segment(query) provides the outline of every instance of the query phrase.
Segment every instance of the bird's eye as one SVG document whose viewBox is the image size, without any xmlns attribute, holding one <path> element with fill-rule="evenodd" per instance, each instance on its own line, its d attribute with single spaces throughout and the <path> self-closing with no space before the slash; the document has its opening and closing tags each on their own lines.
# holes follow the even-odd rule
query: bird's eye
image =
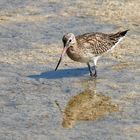
<svg viewBox="0 0 140 140">
<path fill-rule="evenodd" d="M 70 38 L 69 42 L 73 41 L 71 40 Z"/>
</svg>

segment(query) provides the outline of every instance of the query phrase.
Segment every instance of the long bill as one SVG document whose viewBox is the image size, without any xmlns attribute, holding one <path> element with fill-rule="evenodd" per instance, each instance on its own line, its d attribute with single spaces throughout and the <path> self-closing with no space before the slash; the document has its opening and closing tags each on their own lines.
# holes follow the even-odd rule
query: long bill
<svg viewBox="0 0 140 140">
<path fill-rule="evenodd" d="M 64 55 L 67 50 L 67 47 L 64 47 L 64 48 L 61 55 L 57 65 L 55 69 L 55 71 L 56 71 L 58 67 L 61 62 Z"/>
</svg>

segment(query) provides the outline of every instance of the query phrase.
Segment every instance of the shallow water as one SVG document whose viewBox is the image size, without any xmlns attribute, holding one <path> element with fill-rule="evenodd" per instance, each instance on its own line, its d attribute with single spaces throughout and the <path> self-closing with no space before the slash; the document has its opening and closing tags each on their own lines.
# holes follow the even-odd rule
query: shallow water
<svg viewBox="0 0 140 140">
<path fill-rule="evenodd" d="M 111 113 L 119 110 L 119 106 L 118 108 L 117 104 L 113 104 L 110 99 L 110 97 L 105 96 L 100 93 L 101 94 L 97 94 L 95 89 L 94 91 L 88 90 L 84 90 L 86 91 L 82 92 L 75 96 L 70 99 L 66 106 L 64 111 L 62 111 L 62 110 L 58 103 L 57 103 L 60 110 L 63 114 L 63 119 L 62 126 L 66 128 L 73 128 L 77 121 L 81 120 L 90 121 L 88 120 L 92 120 L 94 121 L 103 117 Z"/>
<path fill-rule="evenodd" d="M 71 2 L 55 0 L 47 1 L 43 0 L 35 1 L 21 1 L 15 0 L 10 2 L 8 1 L 0 0 L 0 72 L 0 140 L 30 140 L 34 139 L 49 140 L 60 140 L 64 139 L 68 140 L 73 139 L 79 140 L 84 139 L 90 140 L 97 139 L 111 139 L 115 140 L 134 139 L 139 139 L 140 135 L 140 74 L 140 65 L 139 61 L 140 57 L 140 42 L 139 38 L 140 34 L 139 19 L 139 13 L 131 10 L 131 6 L 135 5 L 135 9 L 140 7 L 137 0 L 132 1 L 123 1 L 119 0 L 106 2 L 98 0 L 90 1 L 86 1 L 80 0 Z M 62 49 L 62 44 L 61 39 L 63 35 L 68 32 L 72 32 L 77 35 L 87 32 L 99 31 L 106 32 L 115 32 L 129 27 L 130 30 L 127 36 L 113 52 L 104 56 L 99 60 L 97 69 L 98 73 L 97 79 L 90 78 L 87 65 L 71 61 L 66 55 L 57 72 L 54 71 Z M 98 101 L 94 99 L 92 95 L 86 93 L 82 96 L 83 91 L 92 91 L 93 94 L 105 99 L 110 102 L 105 102 L 110 108 L 112 104 L 118 107 L 116 111 L 107 110 L 107 114 L 102 114 L 104 111 L 98 112 L 98 107 L 95 114 L 93 105 Z M 74 123 L 66 128 L 64 124 L 68 124 L 67 115 L 70 111 L 77 117 L 72 118 Z M 101 117 L 95 119 L 97 114 L 101 112 Z M 78 116 L 80 110 L 81 115 Z M 70 104 L 72 101 L 72 107 Z"/>
</svg>

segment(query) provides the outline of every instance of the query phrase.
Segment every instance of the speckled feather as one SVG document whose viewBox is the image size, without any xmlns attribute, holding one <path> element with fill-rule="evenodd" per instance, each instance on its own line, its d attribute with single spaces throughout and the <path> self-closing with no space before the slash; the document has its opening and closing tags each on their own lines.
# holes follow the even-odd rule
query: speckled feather
<svg viewBox="0 0 140 140">
<path fill-rule="evenodd" d="M 120 32 L 119 32 L 115 34 L 96 33 L 88 33 L 81 35 L 76 36 L 72 33 L 67 33 L 69 34 L 64 35 L 62 39 L 64 46 L 61 56 L 55 69 L 56 71 L 65 53 L 67 53 L 67 54 L 72 60 L 80 62 L 85 63 L 88 65 L 89 73 L 90 71 L 90 76 L 92 76 L 96 77 L 97 75 L 96 67 L 97 63 L 97 61 L 101 56 L 102 54 L 111 50 L 121 41 L 127 32 L 128 30 Z M 93 75 L 93 73 L 90 64 L 92 61 L 94 64 L 94 69 L 95 71 Z"/>
<path fill-rule="evenodd" d="M 102 54 L 111 50 L 116 46 L 125 35 L 126 34 L 128 30 L 120 32 L 118 32 L 114 34 L 109 34 L 101 33 L 95 32 L 97 33 L 86 33 L 82 35 L 79 35 L 75 37 L 74 34 L 70 33 L 63 36 L 62 40 L 64 44 L 64 48 L 67 44 L 68 46 L 68 48 L 66 52 L 67 54 L 72 60 L 82 62 L 90 62 L 94 60 L 95 63 L 95 65 L 98 58 L 94 58 L 102 55 Z M 71 41 L 71 42 L 68 41 L 72 40 Z"/>
<path fill-rule="evenodd" d="M 99 55 L 104 53 L 111 49 L 119 40 L 122 36 L 123 37 L 126 31 L 122 32 L 119 32 L 115 34 L 111 34 L 97 33 L 87 33 L 82 35 L 76 36 L 77 46 L 78 47 L 84 51 L 89 50 L 91 51 L 91 53 Z"/>
</svg>

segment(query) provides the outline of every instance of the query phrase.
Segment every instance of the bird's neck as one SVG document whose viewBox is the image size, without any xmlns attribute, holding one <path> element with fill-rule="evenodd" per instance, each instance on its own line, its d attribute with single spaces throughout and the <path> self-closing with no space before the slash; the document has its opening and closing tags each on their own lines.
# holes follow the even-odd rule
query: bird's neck
<svg viewBox="0 0 140 140">
<path fill-rule="evenodd" d="M 69 47 L 69 51 L 76 51 L 78 49 L 77 44 L 78 43 L 74 43 L 70 45 L 72 46 Z"/>
</svg>

